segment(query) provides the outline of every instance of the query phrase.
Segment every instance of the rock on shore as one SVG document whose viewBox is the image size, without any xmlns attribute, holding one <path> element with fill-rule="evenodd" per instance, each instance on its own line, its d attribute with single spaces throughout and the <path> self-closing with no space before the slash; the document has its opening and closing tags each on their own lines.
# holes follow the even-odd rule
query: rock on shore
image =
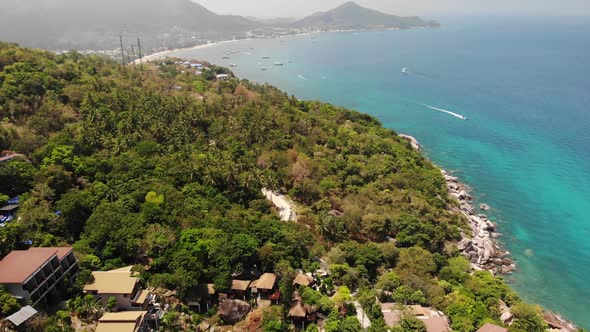
<svg viewBox="0 0 590 332">
<path fill-rule="evenodd" d="M 443 170 L 442 172 L 446 182 L 450 195 L 458 200 L 459 204 L 458 212 L 466 216 L 471 230 L 471 234 L 462 234 L 462 239 L 458 244 L 458 248 L 464 256 L 468 258 L 472 264 L 476 269 L 487 270 L 494 274 L 507 274 L 511 273 L 515 270 L 516 266 L 515 262 L 508 257 L 509 253 L 501 248 L 495 240 L 501 235 L 496 232 L 496 225 L 488 219 L 486 215 L 477 213 L 475 208 L 472 204 L 473 198 L 470 193 L 470 188 L 464 184 L 460 182 L 458 178 Z M 489 205 L 483 204 L 479 207 L 483 211 L 489 209 Z"/>
<path fill-rule="evenodd" d="M 420 151 L 421 149 L 421 147 L 418 141 L 413 137 L 408 135 L 400 134 L 398 135 L 405 140 L 409 141 L 413 149 Z"/>
</svg>

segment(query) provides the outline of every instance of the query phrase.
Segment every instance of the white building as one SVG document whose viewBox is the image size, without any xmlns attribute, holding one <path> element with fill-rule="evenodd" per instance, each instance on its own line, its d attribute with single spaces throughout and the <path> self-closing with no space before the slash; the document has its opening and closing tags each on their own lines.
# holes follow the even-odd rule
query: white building
<svg viewBox="0 0 590 332">
<path fill-rule="evenodd" d="M 229 75 L 227 74 L 219 74 L 215 76 L 217 80 L 227 81 L 229 79 Z"/>
</svg>

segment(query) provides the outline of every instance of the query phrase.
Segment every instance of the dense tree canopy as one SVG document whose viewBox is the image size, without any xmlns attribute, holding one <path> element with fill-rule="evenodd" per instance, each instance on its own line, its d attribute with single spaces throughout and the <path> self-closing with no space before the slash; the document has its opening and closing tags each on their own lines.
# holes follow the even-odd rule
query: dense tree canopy
<svg viewBox="0 0 590 332">
<path fill-rule="evenodd" d="M 20 220 L 0 229 L 0 255 L 19 247 L 28 238 L 37 246 L 74 244 L 82 269 L 77 287 L 89 278 L 89 270 L 114 268 L 126 265 L 141 265 L 150 285 L 178 289 L 180 296 L 201 282 L 212 282 L 219 291 L 228 290 L 232 276 L 258 272 L 281 272 L 286 281 L 294 269 L 309 269 L 320 256 L 329 260 L 331 276 L 320 283 L 323 293 L 305 288 L 301 294 L 306 303 L 328 316 L 326 331 L 359 331 L 359 325 L 350 306 L 350 290 L 378 285 L 362 302 L 375 321 L 375 332 L 385 325 L 374 297 L 401 303 L 432 305 L 449 313 L 454 329 L 470 331 L 486 320 L 498 321 L 498 300 L 511 304 L 519 302 L 502 280 L 482 271 L 471 275 L 468 262 L 456 256 L 451 244 L 458 239 L 465 220 L 447 207 L 456 203 L 447 195 L 445 183 L 440 171 L 402 139 L 370 116 L 319 102 L 298 100 L 272 87 L 233 78 L 225 82 L 215 82 L 215 73 L 232 73 L 212 65 L 203 75 L 180 71 L 172 60 L 123 71 L 115 62 L 98 56 L 83 56 L 74 52 L 57 55 L 0 43 L 0 147 L 24 154 L 28 159 L 0 163 L 0 197 L 21 195 Z M 288 194 L 297 203 L 297 223 L 280 221 L 260 192 L 263 187 Z M 537 329 L 536 311 L 520 306 L 516 320 L 523 329 Z M 83 296 L 71 299 L 69 309 L 89 318 L 98 312 Z M 264 323 L 268 331 L 285 328 L 282 320 L 273 318 Z M 421 330 L 424 326 L 409 318 L 399 328 Z M 172 315 L 167 320 L 172 326 L 176 316 Z M 326 297 L 336 289 L 336 298 Z"/>
</svg>

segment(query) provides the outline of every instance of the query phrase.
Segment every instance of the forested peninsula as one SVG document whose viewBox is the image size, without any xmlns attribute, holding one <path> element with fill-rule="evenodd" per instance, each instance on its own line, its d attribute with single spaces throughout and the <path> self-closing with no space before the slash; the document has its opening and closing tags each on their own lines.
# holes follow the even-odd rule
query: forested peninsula
<svg viewBox="0 0 590 332">
<path fill-rule="evenodd" d="M 502 279 L 486 271 L 474 271 L 456 247 L 463 231 L 470 232 L 466 217 L 452 210 L 460 204 L 450 196 L 442 172 L 404 140 L 370 116 L 317 101 L 301 101 L 269 85 L 256 84 L 234 77 L 230 70 L 199 61 L 199 70 L 176 59 L 125 67 L 107 58 L 70 52 L 61 55 L 1 43 L 0 52 L 0 209 L 18 201 L 18 211 L 0 227 L 0 257 L 32 247 L 73 247 L 80 269 L 61 293 L 56 309 L 41 311 L 15 330 L 38 331 L 94 331 L 98 319 L 118 305 L 109 300 L 104 306 L 87 290 L 99 271 L 110 271 L 130 265 L 141 286 L 155 294 L 162 311 L 158 328 L 163 331 L 206 330 L 220 326 L 216 331 L 363 331 L 425 331 L 430 317 L 444 318 L 453 331 L 476 331 L 487 323 L 508 328 L 510 332 L 547 330 L 539 307 L 523 303 Z M 297 221 L 281 221 L 273 204 L 262 196 L 262 188 L 288 196 L 296 205 Z M 0 317 L 5 318 L 27 304 L 12 298 L 6 288 L 0 288 Z M 262 303 L 263 278 L 274 276 L 271 295 Z M 227 301 L 246 309 L 238 319 L 224 311 Z M 257 282 L 243 295 L 237 291 L 236 280 Z M 206 309 L 197 295 L 204 284 L 209 297 Z M 357 318 L 359 311 L 370 320 L 370 327 Z M 427 319 L 418 318 L 417 310 L 428 313 Z M 510 327 L 500 317 L 508 311 Z"/>
</svg>

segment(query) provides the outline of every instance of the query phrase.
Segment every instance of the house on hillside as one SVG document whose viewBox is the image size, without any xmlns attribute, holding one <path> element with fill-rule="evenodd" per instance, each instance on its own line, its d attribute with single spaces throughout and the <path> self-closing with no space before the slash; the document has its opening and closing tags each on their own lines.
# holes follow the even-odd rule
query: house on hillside
<svg viewBox="0 0 590 332">
<path fill-rule="evenodd" d="M 288 316 L 291 321 L 296 327 L 300 327 L 303 330 L 305 330 L 305 325 L 307 318 L 307 312 L 301 301 L 300 301 L 295 300 L 291 308 L 289 309 Z"/>
<path fill-rule="evenodd" d="M 144 332 L 151 331 L 145 319 L 147 312 L 137 311 L 128 312 L 106 313 L 100 318 L 95 331 L 98 332 Z"/>
<path fill-rule="evenodd" d="M 229 80 L 229 75 L 227 74 L 217 74 L 216 76 L 216 80 L 221 81 L 225 81 Z"/>
<path fill-rule="evenodd" d="M 381 309 L 385 322 L 387 326 L 392 327 L 398 324 L 401 320 L 402 316 L 402 312 L 396 308 L 398 304 L 394 303 L 380 303 Z"/>
<path fill-rule="evenodd" d="M 297 291 L 295 291 L 293 297 L 291 308 L 289 309 L 288 316 L 292 323 L 297 327 L 305 331 L 306 323 L 313 323 L 316 319 L 315 314 L 310 306 L 306 306 L 303 302 L 301 297 Z"/>
<path fill-rule="evenodd" d="M 232 279 L 231 289 L 233 297 L 233 298 L 238 299 L 246 300 L 246 295 L 247 291 L 251 284 L 251 280 L 242 280 L 234 279 L 233 281 Z"/>
<path fill-rule="evenodd" d="M 0 261 L 0 284 L 4 285 L 8 293 L 23 303 L 30 303 L 33 307 L 40 306 L 46 306 L 52 303 L 66 287 L 65 281 L 70 281 L 75 276 L 78 269 L 77 261 L 71 247 L 52 247 L 48 248 L 31 248 L 27 250 L 15 250 L 10 253 Z"/>
<path fill-rule="evenodd" d="M 116 308 L 122 310 L 145 311 L 148 307 L 148 303 L 155 301 L 155 296 L 148 291 L 140 289 L 139 284 L 140 278 L 134 276 L 134 274 L 131 270 L 131 266 L 108 271 L 96 271 L 91 273 L 94 278 L 94 281 L 84 286 L 83 291 L 87 294 L 93 295 L 101 301 L 102 305 L 106 306 L 110 297 L 116 298 Z"/>
<path fill-rule="evenodd" d="M 272 273 L 264 273 L 260 278 L 254 281 L 250 285 L 251 293 L 258 296 L 258 298 L 272 301 L 277 302 L 280 298 L 280 292 L 276 288 L 276 275 Z"/>
<path fill-rule="evenodd" d="M 476 331 L 478 332 L 508 332 L 508 329 L 496 325 L 489 323 L 484 324 L 481 328 Z"/>
<path fill-rule="evenodd" d="M 295 278 L 292 285 L 300 287 L 302 286 L 311 287 L 315 282 L 315 281 L 313 277 L 305 274 L 299 273 Z"/>
<path fill-rule="evenodd" d="M 429 332 L 451 332 L 451 329 L 446 318 L 447 317 L 438 316 L 440 317 L 430 317 L 423 319 L 423 321 L 426 327 L 426 331 Z"/>
<path fill-rule="evenodd" d="M 188 303 L 189 307 L 196 307 L 198 312 L 208 311 L 212 308 L 216 301 L 215 294 L 217 293 L 214 287 L 214 284 L 200 284 L 195 288 L 189 290 L 187 297 L 189 299 Z"/>
</svg>

